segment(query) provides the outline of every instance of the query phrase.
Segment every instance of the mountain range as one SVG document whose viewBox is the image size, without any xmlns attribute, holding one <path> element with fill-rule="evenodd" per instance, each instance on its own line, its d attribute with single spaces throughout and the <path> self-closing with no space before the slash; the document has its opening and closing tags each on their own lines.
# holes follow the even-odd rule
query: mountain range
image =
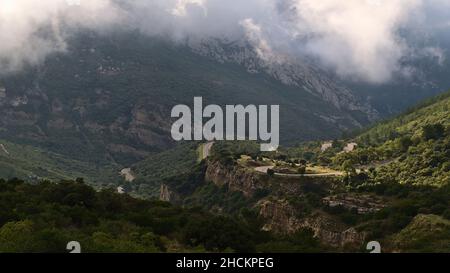
<svg viewBox="0 0 450 273">
<path fill-rule="evenodd" d="M 425 59 L 416 59 L 414 65 L 421 72 L 383 84 L 362 83 L 339 77 L 312 58 L 287 56 L 263 56 L 247 42 L 213 39 L 173 41 L 165 37 L 149 37 L 138 32 L 115 32 L 103 35 L 85 30 L 70 38 L 66 52 L 54 53 L 39 65 L 27 66 L 19 72 L 2 74 L 0 80 L 0 176 L 10 181 L 1 181 L 0 194 L 26 199 L 23 189 L 31 193 L 31 201 L 14 212 L 0 216 L 4 225 L 0 230 L 0 237 L 15 230 L 38 234 L 32 249 L 52 249 L 71 234 L 66 227 L 75 226 L 74 234 L 81 236 L 91 251 L 171 251 L 192 250 L 223 251 L 229 248 L 235 251 L 364 251 L 364 244 L 370 240 L 381 241 L 387 251 L 446 251 L 449 233 L 448 186 L 449 180 L 449 93 L 416 103 L 448 88 L 450 83 L 445 76 L 450 69 L 446 60 L 437 66 Z M 200 97 L 208 104 L 229 105 L 280 105 L 280 134 L 282 147 L 276 152 L 260 152 L 256 142 L 176 143 L 171 137 L 171 109 L 178 104 L 193 105 L 193 97 Z M 39 219 L 56 211 L 58 215 L 70 212 L 70 220 L 55 216 L 51 244 L 43 243 L 42 238 L 49 232 Z M 217 223 L 206 220 L 212 214 L 231 239 L 218 243 L 211 230 L 218 230 Z M 121 230 L 112 231 L 103 226 L 112 221 L 120 222 Z M 197 219 L 186 226 L 181 223 L 188 218 Z M 132 239 L 126 230 L 131 230 L 140 236 Z M 15 205 L 6 201 L 2 206 L 9 209 Z M 123 218 L 108 213 L 110 209 L 119 213 Z M 104 233 L 91 233 L 93 226 Z M 34 214 L 27 206 L 39 208 Z M 20 243 L 8 245 L 13 251 Z M 403 115 L 394 115 L 409 108 Z"/>
<path fill-rule="evenodd" d="M 175 145 L 170 136 L 170 109 L 178 104 L 193 104 L 193 96 L 203 96 L 205 103 L 224 104 L 279 104 L 281 108 L 281 141 L 286 144 L 319 138 L 339 137 L 342 131 L 360 127 L 376 119 L 378 114 L 370 105 L 354 96 L 351 92 L 307 65 L 289 65 L 271 68 L 258 62 L 253 52 L 241 47 L 232 47 L 233 53 L 222 55 L 228 62 L 212 58 L 201 48 L 172 43 L 163 39 L 149 38 L 138 33 L 122 33 L 106 37 L 84 32 L 72 39 L 67 53 L 51 55 L 42 65 L 29 67 L 22 72 L 0 77 L 1 129 L 0 138 L 18 144 L 29 145 L 74 159 L 94 162 L 99 166 L 107 164 L 125 165 L 141 160 L 155 152 L 161 151 Z"/>
</svg>

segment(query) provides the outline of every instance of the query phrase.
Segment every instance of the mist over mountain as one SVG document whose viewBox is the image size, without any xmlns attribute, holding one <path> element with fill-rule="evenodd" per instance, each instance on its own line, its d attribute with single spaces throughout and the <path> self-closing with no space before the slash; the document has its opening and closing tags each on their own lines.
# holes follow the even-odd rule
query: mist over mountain
<svg viewBox="0 0 450 273">
<path fill-rule="evenodd" d="M 0 125 L 4 129 L 0 134 L 3 139 L 37 146 L 83 160 L 94 160 L 98 162 L 130 163 L 146 157 L 149 153 L 161 151 L 174 145 L 170 132 L 171 125 L 170 110 L 177 104 L 192 105 L 194 96 L 203 96 L 205 104 L 232 105 L 237 104 L 280 105 L 280 137 L 284 144 L 319 138 L 339 137 L 342 131 L 360 127 L 374 120 L 377 114 L 373 108 L 319 71 L 305 65 L 303 70 L 293 70 L 307 73 L 302 76 L 287 70 L 286 76 L 295 76 L 293 84 L 286 84 L 277 77 L 286 72 L 271 74 L 266 66 L 257 67 L 260 73 L 250 73 L 247 66 L 235 61 L 221 63 L 215 59 L 200 55 L 207 52 L 195 52 L 193 48 L 175 44 L 165 39 L 152 38 L 136 32 L 122 33 L 106 36 L 100 36 L 93 32 L 83 32 L 70 41 L 69 54 L 61 53 L 48 57 L 44 64 L 30 67 L 19 73 L 0 77 L 1 107 Z M 250 52 L 243 61 L 249 64 L 252 60 Z M 237 48 L 234 52 L 238 54 L 242 48 Z"/>
<path fill-rule="evenodd" d="M 432 35 L 438 32 L 449 32 L 447 9 L 450 4 L 449 0 L 398 0 L 390 1 L 376 0 L 366 1 L 352 0 L 343 2 L 335 0 L 316 1 L 308 0 L 255 0 L 245 1 L 193 0 L 140 0 L 136 1 L 114 0 L 73 1 L 59 0 L 46 0 L 42 1 L 22 0 L 13 1 L 3 0 L 0 4 L 0 23 L 2 44 L 0 48 L 0 56 L 3 72 L 19 69 L 24 63 L 41 63 L 50 53 L 67 51 L 67 40 L 81 28 L 89 29 L 104 34 L 114 29 L 130 30 L 137 29 L 149 36 L 166 36 L 181 44 L 190 39 L 209 39 L 214 38 L 248 42 L 262 60 L 274 63 L 284 62 L 286 55 L 314 58 L 324 67 L 330 69 L 342 78 L 371 83 L 384 83 L 391 80 L 396 76 L 408 76 L 415 71 L 414 67 L 404 65 L 404 61 L 419 56 L 438 59 L 438 64 L 446 58 L 446 48 L 441 48 L 439 43 L 420 45 L 405 38 L 402 32 Z"/>
</svg>

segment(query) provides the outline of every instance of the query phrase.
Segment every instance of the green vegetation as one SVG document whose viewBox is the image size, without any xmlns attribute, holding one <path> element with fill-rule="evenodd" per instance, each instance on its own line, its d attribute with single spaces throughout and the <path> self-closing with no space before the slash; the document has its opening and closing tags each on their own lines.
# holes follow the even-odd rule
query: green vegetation
<svg viewBox="0 0 450 273">
<path fill-rule="evenodd" d="M 415 217 L 413 221 L 404 229 L 401 232 L 394 236 L 393 241 L 394 247 L 410 252 L 444 253 L 449 251 L 450 239 L 450 221 L 434 215 L 424 215 L 422 214 Z"/>
<path fill-rule="evenodd" d="M 269 251 L 265 246 L 280 241 L 276 237 L 262 231 L 260 224 L 252 213 L 243 211 L 239 217 L 232 218 L 205 212 L 198 208 L 184 209 L 162 202 L 138 200 L 126 195 L 121 195 L 108 190 L 96 191 L 79 180 L 75 182 L 65 181 L 58 183 L 43 182 L 36 185 L 28 184 L 18 180 L 0 181 L 0 252 L 65 252 L 66 244 L 70 241 L 77 241 L 81 243 L 83 252 L 165 252 L 230 251 L 247 252 L 262 249 Z M 275 250 L 279 251 L 306 250 L 310 245 L 318 250 L 319 246 L 309 232 L 294 240 L 288 240 L 289 244 Z"/>
<path fill-rule="evenodd" d="M 392 249 L 413 252 L 448 252 L 450 236 L 448 226 L 450 207 L 450 92 L 430 100 L 391 120 L 380 124 L 354 137 L 359 146 L 355 151 L 346 153 L 336 151 L 335 147 L 317 157 L 315 162 L 319 162 L 320 157 L 327 157 L 330 165 L 348 172 L 343 180 L 349 191 L 362 192 L 371 192 L 391 200 L 390 205 L 376 213 L 362 216 L 343 210 L 339 214 L 343 219 L 351 222 L 365 232 L 369 232 L 370 236 L 386 242 Z"/>
<path fill-rule="evenodd" d="M 180 181 L 191 175 L 198 166 L 198 143 L 184 143 L 186 144 L 181 144 L 174 148 L 151 156 L 133 166 L 132 169 L 133 173 L 136 174 L 137 178 L 132 184 L 132 192 L 143 197 L 158 197 L 160 192 L 160 187 L 162 183 L 174 185 L 177 182 L 184 183 Z"/>
<path fill-rule="evenodd" d="M 422 107 L 373 128 L 356 138 L 361 146 L 355 152 L 338 154 L 333 159 L 333 163 L 338 166 L 350 161 L 354 166 L 366 166 L 374 170 L 368 174 L 372 183 L 386 183 L 395 182 L 403 184 L 420 185 L 444 186 L 450 184 L 450 174 L 449 170 L 450 154 L 450 93 L 439 96 L 439 100 L 433 100 Z"/>
<path fill-rule="evenodd" d="M 194 190 L 196 191 L 191 194 L 184 200 L 184 204 L 188 206 L 198 206 L 215 212 L 222 213 L 231 214 L 229 215 L 238 214 L 244 208 L 251 207 L 252 201 L 245 197 L 241 192 L 235 191 L 230 191 L 226 185 L 221 187 L 217 186 L 212 183 L 204 183 Z"/>
<path fill-rule="evenodd" d="M 110 187 L 115 185 L 121 180 L 117 173 L 119 168 L 117 165 L 106 165 L 96 164 L 75 160 L 63 155 L 51 152 L 38 148 L 27 145 L 21 145 L 10 142 L 4 140 L 0 140 L 0 177 L 9 179 L 17 177 L 20 177 L 30 182 L 37 182 L 44 179 L 55 180 L 66 179 L 70 180 L 79 177 L 83 177 L 88 184 L 98 187 Z"/>
<path fill-rule="evenodd" d="M 161 137 L 168 122 L 161 119 L 172 102 L 185 103 L 192 94 L 208 96 L 210 88 L 215 87 L 221 103 L 226 103 L 228 98 L 238 94 L 246 94 L 242 102 L 254 102 L 255 93 L 247 92 L 249 81 L 264 95 L 261 104 L 265 104 L 272 95 L 270 88 L 279 91 L 281 102 L 291 101 L 291 95 L 271 81 L 261 87 L 259 76 L 245 80 L 235 70 L 224 67 L 213 73 L 212 64 L 206 61 L 191 72 L 185 82 L 174 78 L 173 70 L 185 71 L 186 67 L 192 67 L 193 56 L 183 54 L 183 59 L 175 61 L 172 48 L 159 53 L 164 43 L 152 43 L 153 57 L 168 61 L 153 73 L 148 81 L 134 81 L 133 75 L 144 78 L 145 71 L 140 71 L 141 63 L 155 65 L 144 48 L 144 41 L 140 41 L 142 52 L 126 47 L 122 50 L 133 52 L 131 60 L 115 60 L 110 63 L 132 73 L 123 77 L 100 77 L 95 81 L 87 75 L 60 95 L 57 91 L 66 85 L 63 81 L 47 82 L 41 86 L 49 91 L 50 100 L 57 99 L 67 106 L 75 98 L 88 103 L 86 115 L 64 116 L 64 120 L 75 120 L 80 129 L 75 135 L 72 128 L 48 128 L 51 113 L 39 118 L 48 143 L 38 138 L 11 137 L 32 130 L 26 126 L 0 131 L 6 140 L 0 142 L 0 175 L 6 178 L 23 177 L 33 184 L 16 180 L 0 181 L 0 252 L 62 252 L 67 241 L 81 241 L 84 252 L 162 252 L 207 251 L 309 252 L 345 250 L 344 246 L 337 246 L 318 237 L 311 230 L 293 229 L 276 234 L 261 231 L 268 221 L 285 221 L 281 228 L 287 229 L 291 223 L 311 223 L 311 217 L 318 216 L 320 232 L 342 232 L 352 227 L 367 240 L 379 240 L 386 246 L 385 251 L 448 252 L 450 209 L 450 93 L 442 95 L 398 117 L 379 124 L 348 139 L 333 141 L 333 147 L 322 151 L 320 142 L 309 142 L 296 148 L 283 148 L 273 153 L 261 153 L 257 142 L 215 142 L 208 160 L 198 160 L 202 152 L 197 143 L 184 143 L 174 146 Z M 70 180 L 80 176 L 100 190 L 103 186 L 113 188 L 123 181 L 118 176 L 118 170 L 128 165 L 137 179 L 124 185 L 132 196 L 153 200 L 159 196 L 162 184 L 170 193 L 172 202 L 184 208 L 157 201 L 144 201 L 108 190 L 97 191 L 84 184 L 80 178 L 77 182 L 50 183 L 42 180 Z M 331 173 L 335 170 L 343 171 L 333 177 L 281 177 L 275 173 L 310 174 Z M 57 60 L 48 73 L 59 79 L 74 75 L 71 71 L 56 69 L 61 64 Z M 211 166 L 221 172 L 216 181 L 205 181 L 206 169 Z M 139 134 L 149 134 L 155 143 L 140 143 Z M 256 172 L 255 167 L 274 165 L 266 174 Z M 354 151 L 342 152 L 350 141 L 359 145 Z M 306 118 L 298 129 L 303 129 L 316 122 Z M 137 101 L 145 97 L 143 101 L 156 109 L 145 109 L 144 104 L 135 107 Z M 290 109 L 287 114 L 291 120 L 303 114 Z M 154 125 L 142 125 L 145 120 L 156 120 Z M 268 206 L 263 217 L 261 200 Z M 116 135 L 106 130 L 112 126 L 118 131 Z M 321 126 L 319 137 L 330 128 Z M 100 85 L 106 89 L 98 93 L 94 92 Z M 101 109 L 103 100 L 108 101 L 107 108 Z M 218 84 L 216 72 L 223 76 Z M 86 93 L 78 92 L 80 87 L 86 88 Z M 235 86 L 237 94 L 228 94 Z M 25 113 L 34 109 L 23 106 Z M 112 115 L 100 115 L 104 110 Z M 120 118 L 132 116 L 134 120 Z M 164 151 L 161 147 L 174 147 Z"/>
</svg>

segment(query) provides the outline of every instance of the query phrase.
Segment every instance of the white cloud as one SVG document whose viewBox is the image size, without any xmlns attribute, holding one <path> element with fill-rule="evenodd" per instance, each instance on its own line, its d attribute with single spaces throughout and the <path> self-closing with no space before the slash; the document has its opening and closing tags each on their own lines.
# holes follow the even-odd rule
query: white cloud
<svg viewBox="0 0 450 273">
<path fill-rule="evenodd" d="M 404 26 L 411 14 L 421 6 L 421 0 L 373 0 L 369 1 L 353 0 L 342 1 L 338 0 L 295 0 L 291 7 L 295 9 L 296 19 L 292 24 L 292 33 L 294 37 L 306 40 L 304 47 L 307 52 L 319 57 L 323 62 L 335 68 L 338 74 L 345 76 L 357 76 L 372 82 L 382 82 L 388 80 L 396 69 L 399 61 L 404 54 L 406 46 L 397 34 L 400 27 Z"/>
<path fill-rule="evenodd" d="M 254 47 L 259 58 L 267 62 L 272 62 L 276 59 L 276 55 L 273 51 L 271 47 L 269 42 L 264 38 L 261 27 L 259 25 L 255 24 L 253 20 L 248 18 L 241 21 L 240 24 L 244 29 L 246 37 L 249 43 Z"/>
<path fill-rule="evenodd" d="M 205 12 L 205 17 L 206 15 L 206 10 L 204 6 L 206 0 L 178 0 L 175 4 L 175 6 L 171 11 L 172 14 L 178 16 L 185 16 L 187 15 L 189 6 L 195 5 L 195 6 L 203 8 L 203 9 Z"/>
<path fill-rule="evenodd" d="M 402 69 L 399 63 L 410 51 L 410 45 L 399 36 L 399 30 L 413 26 L 417 27 L 419 18 L 437 27 L 444 25 L 450 20 L 450 12 L 445 12 L 445 8 L 450 6 L 450 0 L 277 0 L 99 0 L 79 0 L 81 5 L 68 5 L 67 0 L 0 0 L 0 63 L 3 69 L 16 69 L 25 63 L 37 63 L 53 52 L 64 51 L 66 47 L 66 37 L 72 33 L 68 30 L 80 27 L 98 30 L 109 28 L 118 23 L 138 27 L 149 35 L 165 34 L 179 40 L 187 37 L 204 38 L 209 37 L 235 39 L 247 39 L 256 49 L 261 58 L 273 60 L 278 53 L 303 54 L 317 58 L 325 65 L 334 69 L 339 75 L 372 82 L 381 82 L 388 81 L 392 75 Z M 441 60 L 445 57 L 438 47 L 428 46 L 427 54 Z"/>
<path fill-rule="evenodd" d="M 86 27 L 98 29 L 103 26 L 109 25 L 113 22 L 117 22 L 119 13 L 113 7 L 108 0 L 82 1 L 82 5 L 69 5 L 70 2 L 63 0 L 0 0 L 0 56 L 1 72 L 13 71 L 19 69 L 25 64 L 35 64 L 40 62 L 49 54 L 66 50 L 65 35 L 67 34 L 60 28 L 64 24 L 74 27 Z"/>
</svg>

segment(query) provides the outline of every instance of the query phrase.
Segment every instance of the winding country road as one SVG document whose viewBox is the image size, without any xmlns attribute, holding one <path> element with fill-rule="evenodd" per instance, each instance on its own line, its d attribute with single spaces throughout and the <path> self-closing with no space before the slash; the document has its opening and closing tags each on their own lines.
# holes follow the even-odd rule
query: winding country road
<svg viewBox="0 0 450 273">
<path fill-rule="evenodd" d="M 291 177 L 330 177 L 341 176 L 344 174 L 341 172 L 336 171 L 336 172 L 323 173 L 317 174 L 291 174 L 275 173 L 276 176 Z M 266 174 L 269 169 L 273 169 L 275 167 L 273 166 L 260 166 L 262 167 L 257 167 L 256 166 L 255 171 Z"/>
</svg>

